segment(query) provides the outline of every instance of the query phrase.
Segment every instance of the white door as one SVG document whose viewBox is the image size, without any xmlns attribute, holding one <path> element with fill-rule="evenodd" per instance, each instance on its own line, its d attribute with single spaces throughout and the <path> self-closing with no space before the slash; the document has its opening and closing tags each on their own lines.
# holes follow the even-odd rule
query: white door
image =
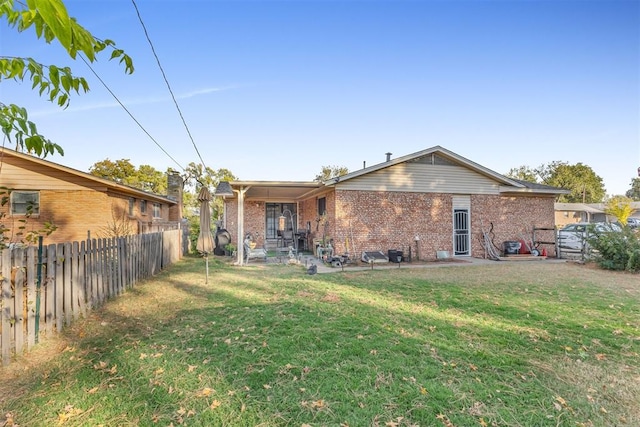
<svg viewBox="0 0 640 427">
<path fill-rule="evenodd" d="M 454 256 L 470 256 L 470 196 L 453 196 L 453 236 Z"/>
</svg>

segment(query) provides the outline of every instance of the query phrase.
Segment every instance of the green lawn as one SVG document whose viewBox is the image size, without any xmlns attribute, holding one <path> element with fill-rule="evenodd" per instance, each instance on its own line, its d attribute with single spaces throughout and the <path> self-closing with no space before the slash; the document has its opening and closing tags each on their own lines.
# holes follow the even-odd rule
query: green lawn
<svg viewBox="0 0 640 427">
<path fill-rule="evenodd" d="M 189 257 L 156 278 L 142 284 L 68 329 L 59 339 L 46 339 L 35 351 L 0 370 L 0 426 L 181 426 L 638 426 L 640 420 L 640 276 L 599 270 L 588 266 L 539 262 L 503 262 L 482 266 L 349 271 L 310 276 L 299 266 L 256 264 L 241 268 L 210 260 L 209 285 L 205 284 L 203 259 Z"/>
</svg>

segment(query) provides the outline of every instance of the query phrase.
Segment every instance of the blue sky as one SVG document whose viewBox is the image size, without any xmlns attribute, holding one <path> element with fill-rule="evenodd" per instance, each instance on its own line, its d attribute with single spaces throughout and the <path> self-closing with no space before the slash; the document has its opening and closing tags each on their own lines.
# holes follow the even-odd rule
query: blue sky
<svg viewBox="0 0 640 427">
<path fill-rule="evenodd" d="M 554 161 L 588 164 L 603 179 L 608 194 L 624 194 L 640 167 L 640 1 L 509 1 L 192 1 L 136 0 L 138 8 L 197 147 L 207 167 L 229 169 L 242 180 L 312 180 L 324 165 L 346 166 L 352 171 L 384 161 L 386 151 L 397 157 L 439 145 L 502 174 L 521 165 L 533 167 Z M 169 158 L 128 116 L 82 62 L 69 60 L 58 45 L 48 45 L 30 32 L 21 34 L 0 25 L 0 55 L 33 57 L 45 64 L 70 65 L 76 74 L 87 78 L 92 91 L 74 98 L 65 111 L 38 97 L 29 85 L 3 81 L 0 87 L 0 101 L 25 105 L 42 133 L 65 148 L 65 157 L 53 156 L 50 160 L 85 171 L 98 160 L 129 158 L 134 165 L 149 164 L 162 171 L 200 160 L 179 117 L 137 17 L 132 1 L 126 0 L 66 1 L 68 12 L 97 37 L 112 39 L 134 59 L 135 74 L 125 75 L 121 66 L 104 55 L 92 67 L 139 121 L 173 159 Z"/>
</svg>

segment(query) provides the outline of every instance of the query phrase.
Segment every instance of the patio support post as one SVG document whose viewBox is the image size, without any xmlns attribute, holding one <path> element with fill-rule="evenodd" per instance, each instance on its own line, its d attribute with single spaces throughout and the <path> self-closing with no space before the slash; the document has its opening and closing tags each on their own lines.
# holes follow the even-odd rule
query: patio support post
<svg viewBox="0 0 640 427">
<path fill-rule="evenodd" d="M 237 247 L 237 258 L 236 265 L 244 265 L 244 197 L 246 192 L 250 187 L 246 188 L 242 187 L 238 190 L 233 190 L 238 192 L 238 205 L 237 210 L 238 216 L 237 220 L 238 222 L 237 227 L 238 225 L 237 240 L 238 240 Z"/>
</svg>

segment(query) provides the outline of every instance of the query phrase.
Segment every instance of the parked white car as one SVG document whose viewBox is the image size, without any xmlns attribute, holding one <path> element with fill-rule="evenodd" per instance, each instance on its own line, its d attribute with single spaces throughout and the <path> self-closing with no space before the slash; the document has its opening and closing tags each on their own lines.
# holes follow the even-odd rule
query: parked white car
<svg viewBox="0 0 640 427">
<path fill-rule="evenodd" d="M 588 245 L 587 240 L 593 233 L 619 232 L 623 230 L 621 228 L 618 224 L 602 222 L 594 223 L 581 222 L 579 223 L 570 224 L 558 231 L 558 244 L 561 249 L 566 249 L 581 250 L 587 248 Z"/>
<path fill-rule="evenodd" d="M 627 221 L 627 225 L 631 228 L 636 229 L 640 228 L 640 218 L 628 218 Z"/>
</svg>

